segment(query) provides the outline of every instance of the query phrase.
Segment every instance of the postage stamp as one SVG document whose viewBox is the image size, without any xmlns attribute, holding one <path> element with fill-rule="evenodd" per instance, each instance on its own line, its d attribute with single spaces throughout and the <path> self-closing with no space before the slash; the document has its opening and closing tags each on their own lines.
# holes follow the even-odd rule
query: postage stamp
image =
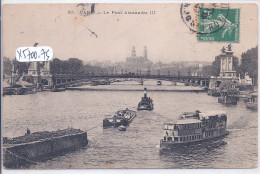
<svg viewBox="0 0 260 174">
<path fill-rule="evenodd" d="M 229 42 L 233 42 L 238 43 L 239 41 L 239 34 L 240 24 L 239 20 L 240 16 L 240 9 L 216 9 L 200 8 L 199 10 L 198 37 L 198 41 L 212 41 Z"/>
</svg>

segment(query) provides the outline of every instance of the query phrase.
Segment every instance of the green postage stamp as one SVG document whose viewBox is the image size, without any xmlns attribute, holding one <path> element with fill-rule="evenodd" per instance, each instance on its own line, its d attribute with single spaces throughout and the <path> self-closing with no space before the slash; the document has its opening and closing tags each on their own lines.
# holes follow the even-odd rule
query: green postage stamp
<svg viewBox="0 0 260 174">
<path fill-rule="evenodd" d="M 214 41 L 227 42 L 231 42 L 238 43 L 239 41 L 239 36 L 240 24 L 239 20 L 240 16 L 240 9 L 218 8 L 200 8 L 199 13 L 198 37 L 198 41 Z"/>
</svg>

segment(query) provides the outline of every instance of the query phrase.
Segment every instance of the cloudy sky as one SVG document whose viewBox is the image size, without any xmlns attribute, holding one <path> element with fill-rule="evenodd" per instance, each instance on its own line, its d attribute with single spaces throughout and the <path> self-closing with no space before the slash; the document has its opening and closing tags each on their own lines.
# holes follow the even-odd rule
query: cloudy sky
<svg viewBox="0 0 260 174">
<path fill-rule="evenodd" d="M 180 13 L 180 4 L 97 4 L 95 10 L 96 14 L 84 17 L 79 14 L 83 6 L 76 4 L 18 4 L 14 5 L 8 4 L 3 6 L 3 56 L 11 58 L 15 58 L 15 52 L 18 47 L 27 46 L 32 46 L 36 41 L 41 46 L 52 46 L 55 55 L 53 56 L 64 60 L 73 57 L 79 58 L 86 62 L 93 60 L 110 60 L 114 62 L 123 61 L 131 54 L 132 45 L 136 47 L 136 52 L 138 56 L 142 56 L 143 52 L 143 48 L 146 44 L 148 51 L 148 58 L 154 62 L 160 61 L 167 62 L 184 60 L 189 61 L 197 60 L 200 61 L 213 61 L 215 56 L 219 54 L 222 47 L 228 45 L 228 43 L 218 42 L 201 42 L 197 41 L 196 34 L 192 33 L 186 25 L 182 21 Z M 240 42 L 232 44 L 235 56 L 240 57 L 241 53 L 257 45 L 258 36 L 257 31 L 258 22 L 257 15 L 257 6 L 254 4 L 232 4 L 229 8 L 240 8 Z M 131 11 L 148 12 L 155 11 L 155 15 L 142 15 L 112 14 L 112 11 Z M 86 10 L 90 9 L 89 6 L 84 6 Z M 91 34 L 92 30 L 97 36 Z M 74 14 L 68 14 L 70 10 Z M 104 11 L 109 13 L 104 15 Z"/>
</svg>

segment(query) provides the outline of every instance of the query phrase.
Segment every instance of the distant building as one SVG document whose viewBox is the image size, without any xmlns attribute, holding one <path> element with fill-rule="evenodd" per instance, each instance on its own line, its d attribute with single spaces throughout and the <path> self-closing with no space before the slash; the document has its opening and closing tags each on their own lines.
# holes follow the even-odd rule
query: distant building
<svg viewBox="0 0 260 174">
<path fill-rule="evenodd" d="M 147 48 L 145 45 L 143 52 L 143 56 L 138 57 L 137 55 L 136 57 L 136 51 L 134 46 L 133 45 L 131 56 L 126 58 L 126 61 L 124 65 L 124 70 L 135 73 L 139 70 L 139 71 L 143 71 L 143 72 L 147 70 L 153 63 L 149 60 L 148 59 L 148 53 Z"/>
</svg>

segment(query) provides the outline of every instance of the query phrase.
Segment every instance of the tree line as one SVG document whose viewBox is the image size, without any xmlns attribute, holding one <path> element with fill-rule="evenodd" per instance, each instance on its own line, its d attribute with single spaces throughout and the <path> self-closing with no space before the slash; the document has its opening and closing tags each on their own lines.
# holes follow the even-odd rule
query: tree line
<svg viewBox="0 0 260 174">
<path fill-rule="evenodd" d="M 99 66 L 84 65 L 82 60 L 81 60 L 77 58 L 70 58 L 67 60 L 61 60 L 57 58 L 54 58 L 50 63 L 50 73 L 53 74 L 90 74 L 95 73 L 93 74 L 101 73 L 110 72 L 111 67 L 105 68 L 97 67 Z M 16 59 L 12 60 L 5 58 L 3 62 L 3 73 L 10 76 L 12 71 L 20 75 L 27 74 L 31 63 L 23 62 L 18 62 Z M 42 62 L 37 62 L 37 71 L 40 72 L 40 69 L 44 67 L 44 63 Z"/>
</svg>

